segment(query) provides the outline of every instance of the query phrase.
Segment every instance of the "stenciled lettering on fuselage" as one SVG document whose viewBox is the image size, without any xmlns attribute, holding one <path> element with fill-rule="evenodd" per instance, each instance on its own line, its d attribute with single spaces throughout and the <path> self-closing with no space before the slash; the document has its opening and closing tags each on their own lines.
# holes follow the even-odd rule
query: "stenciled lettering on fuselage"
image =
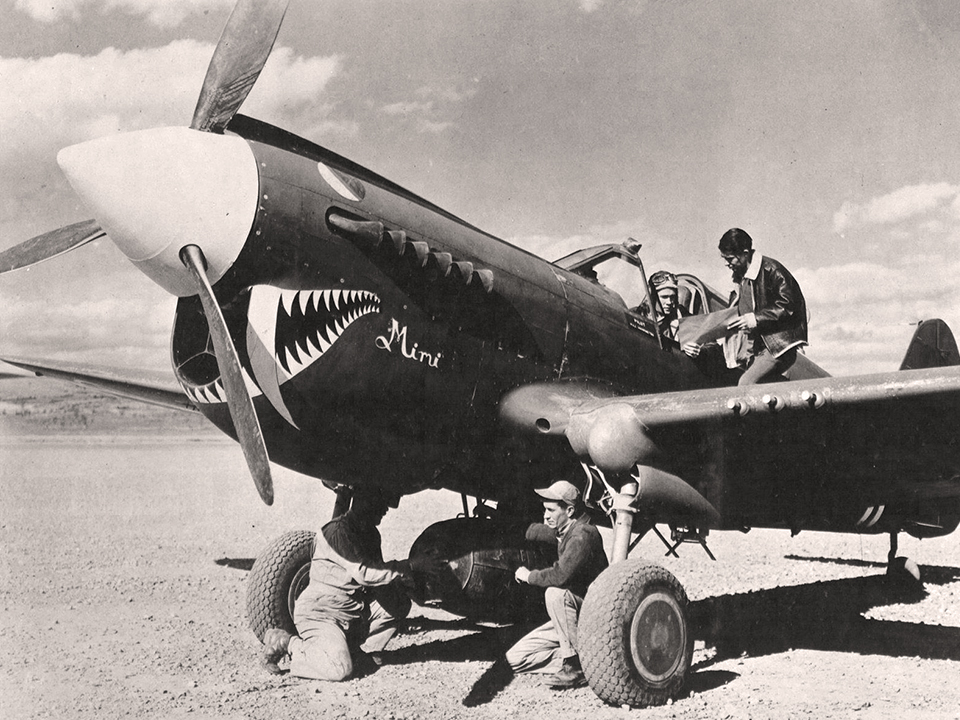
<svg viewBox="0 0 960 720">
<path fill-rule="evenodd" d="M 436 369 L 443 355 L 439 352 L 432 353 L 419 349 L 417 341 L 408 346 L 408 327 L 400 324 L 397 319 L 392 318 L 388 334 L 377 336 L 375 342 L 377 347 L 388 352 L 397 352 L 405 358 L 419 362 Z"/>
</svg>

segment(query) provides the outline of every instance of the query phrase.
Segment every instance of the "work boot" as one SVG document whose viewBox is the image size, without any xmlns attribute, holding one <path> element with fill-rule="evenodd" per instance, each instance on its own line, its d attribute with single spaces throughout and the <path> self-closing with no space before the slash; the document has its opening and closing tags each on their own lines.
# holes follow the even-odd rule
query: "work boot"
<svg viewBox="0 0 960 720">
<path fill-rule="evenodd" d="M 376 672 L 384 663 L 384 659 L 381 653 L 368 653 L 358 649 L 352 656 L 353 661 L 354 671 L 352 677 L 362 677 Z"/>
<path fill-rule="evenodd" d="M 263 652 L 263 663 L 268 672 L 272 674 L 282 674 L 278 664 L 287 653 L 289 642 L 292 637 L 291 633 L 279 628 L 270 628 L 265 632 L 263 640 L 264 649 Z"/>
<path fill-rule="evenodd" d="M 561 669 L 555 674 L 546 679 L 549 686 L 554 689 L 569 689 L 582 687 L 586 685 L 586 680 L 577 654 L 564 659 Z"/>
</svg>

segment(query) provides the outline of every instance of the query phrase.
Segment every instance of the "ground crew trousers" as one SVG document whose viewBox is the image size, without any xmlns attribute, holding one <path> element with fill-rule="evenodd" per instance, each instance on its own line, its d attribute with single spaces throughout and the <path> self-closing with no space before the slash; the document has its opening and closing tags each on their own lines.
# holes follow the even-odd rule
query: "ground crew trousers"
<svg viewBox="0 0 960 720">
<path fill-rule="evenodd" d="M 369 605 L 369 620 L 354 623 L 348 633 L 338 623 L 323 617 L 298 618 L 297 625 L 299 636 L 291 638 L 288 648 L 291 675 L 311 679 L 338 681 L 348 678 L 354 670 L 354 654 L 360 650 L 360 644 L 364 645 L 367 652 L 381 652 L 397 631 L 400 624 L 409 612 L 409 600 L 404 610 L 396 614 L 387 611 L 378 601 L 374 600 Z"/>
<path fill-rule="evenodd" d="M 562 588 L 548 587 L 545 593 L 545 604 L 550 621 L 536 628 L 523 637 L 506 652 L 506 660 L 515 673 L 535 672 L 540 673 L 555 673 L 560 670 L 563 660 L 577 654 L 577 621 L 582 599 L 571 591 Z"/>
</svg>

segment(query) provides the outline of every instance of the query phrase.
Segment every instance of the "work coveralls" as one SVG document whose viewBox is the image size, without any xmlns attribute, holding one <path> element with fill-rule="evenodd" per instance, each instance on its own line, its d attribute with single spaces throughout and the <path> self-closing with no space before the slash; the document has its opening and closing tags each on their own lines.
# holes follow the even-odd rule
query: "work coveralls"
<svg viewBox="0 0 960 720">
<path fill-rule="evenodd" d="M 291 675 L 307 678 L 338 681 L 350 677 L 364 641 L 368 652 L 382 651 L 410 611 L 411 601 L 394 582 L 409 571 L 409 561 L 383 562 L 379 530 L 348 512 L 325 525 L 317 536 L 308 585 L 296 602 L 294 620 L 299 636 L 291 639 L 288 648 Z"/>
</svg>

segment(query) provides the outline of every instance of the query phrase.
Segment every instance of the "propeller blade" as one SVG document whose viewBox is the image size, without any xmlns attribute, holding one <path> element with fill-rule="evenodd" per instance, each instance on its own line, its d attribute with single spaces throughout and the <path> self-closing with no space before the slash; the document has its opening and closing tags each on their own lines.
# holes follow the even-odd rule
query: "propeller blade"
<svg viewBox="0 0 960 720">
<path fill-rule="evenodd" d="M 200 248 L 195 245 L 189 245 L 181 249 L 181 260 L 194 276 L 207 320 L 217 359 L 227 396 L 229 410 L 248 465 L 261 498 L 268 506 L 273 504 L 273 484 L 266 447 L 252 398 L 247 389 L 243 377 L 239 359 L 225 320 L 206 274 L 204 257 Z"/>
<path fill-rule="evenodd" d="M 210 62 L 190 127 L 202 131 L 221 133 L 244 101 L 255 83 L 271 51 L 290 0 L 238 0 L 226 24 Z"/>
<path fill-rule="evenodd" d="M 95 220 L 87 220 L 59 228 L 27 240 L 0 253 L 0 274 L 38 263 L 70 251 L 105 235 L 104 231 Z"/>
</svg>

